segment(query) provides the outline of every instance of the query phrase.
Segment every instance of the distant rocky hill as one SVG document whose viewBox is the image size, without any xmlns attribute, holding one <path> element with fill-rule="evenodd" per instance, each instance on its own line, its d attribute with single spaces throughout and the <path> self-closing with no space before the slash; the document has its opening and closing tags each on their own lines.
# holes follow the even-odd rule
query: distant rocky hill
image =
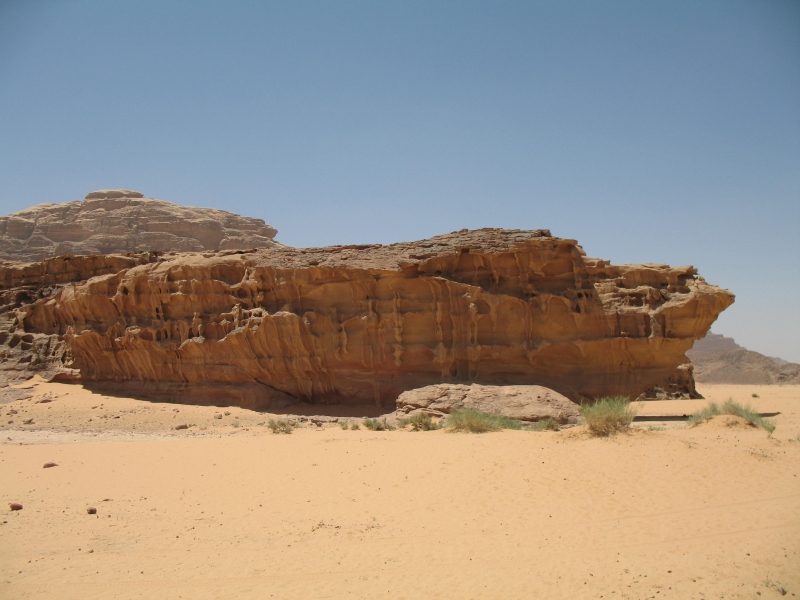
<svg viewBox="0 0 800 600">
<path fill-rule="evenodd" d="M 66 254 L 89 255 L 155 251 L 194 251 L 241 250 L 274 246 L 277 230 L 260 219 L 246 217 L 216 209 L 187 207 L 156 199 L 146 198 L 139 192 L 127 190 L 100 190 L 87 195 L 85 200 L 59 204 L 45 203 L 0 218 L 0 259 L 15 261 L 39 261 Z"/>
<path fill-rule="evenodd" d="M 695 342 L 694 347 L 686 353 L 694 367 L 694 379 L 700 383 L 755 384 L 800 384 L 800 365 L 769 357 L 739 346 L 733 339 L 717 334 L 709 333 L 706 337 Z"/>
</svg>

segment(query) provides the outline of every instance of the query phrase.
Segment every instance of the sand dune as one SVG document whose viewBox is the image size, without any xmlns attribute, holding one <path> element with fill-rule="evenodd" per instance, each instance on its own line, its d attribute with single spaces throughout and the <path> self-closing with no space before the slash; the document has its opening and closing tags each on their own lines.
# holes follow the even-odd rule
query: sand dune
<svg viewBox="0 0 800 600">
<path fill-rule="evenodd" d="M 291 435 L 273 435 L 262 425 L 271 415 L 236 409 L 168 405 L 94 395 L 77 386 L 34 382 L 26 398 L 1 405 L 0 501 L 23 503 L 24 510 L 3 513 L 0 532 L 0 598 L 750 598 L 800 595 L 800 386 L 700 386 L 707 399 L 750 401 L 762 412 L 779 412 L 773 437 L 760 430 L 709 423 L 692 429 L 681 422 L 639 422 L 631 433 L 608 439 L 590 439 L 578 429 L 545 433 L 511 431 L 480 435 L 433 432 L 341 430 L 337 424 L 299 428 Z M 701 400 L 654 402 L 642 406 L 641 415 L 681 415 L 706 404 Z M 173 428 L 182 423 L 195 425 L 185 431 Z"/>
</svg>

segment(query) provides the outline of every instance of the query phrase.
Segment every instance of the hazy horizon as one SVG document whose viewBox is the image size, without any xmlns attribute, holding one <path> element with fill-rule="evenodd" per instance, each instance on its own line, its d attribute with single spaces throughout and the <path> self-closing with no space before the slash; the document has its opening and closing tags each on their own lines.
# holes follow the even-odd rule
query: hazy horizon
<svg viewBox="0 0 800 600">
<path fill-rule="evenodd" d="M 70 3 L 9 1 L 0 5 L 0 214 L 12 213 L 38 203 L 76 200 L 100 188 L 126 188 L 178 204 L 214 207 L 262 219 L 279 230 L 277 240 L 295 246 L 394 242 L 427 238 L 467 227 L 547 228 L 556 236 L 577 239 L 590 256 L 626 263 L 693 264 L 708 282 L 731 290 L 738 298 L 711 329 L 765 355 L 800 363 L 800 63 L 800 4 L 793 2 L 582 2 L 306 3 L 106 2 L 79 0 Z"/>
</svg>

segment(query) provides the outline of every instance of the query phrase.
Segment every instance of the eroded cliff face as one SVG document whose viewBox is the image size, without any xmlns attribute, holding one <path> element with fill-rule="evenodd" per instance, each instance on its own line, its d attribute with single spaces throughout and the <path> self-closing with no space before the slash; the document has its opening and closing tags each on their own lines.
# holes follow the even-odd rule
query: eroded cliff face
<svg viewBox="0 0 800 600">
<path fill-rule="evenodd" d="M 552 237 L 548 231 L 486 230 L 460 232 L 408 244 L 306 249 L 275 247 L 255 251 L 179 254 L 128 266 L 62 288 L 19 309 L 15 335 L 33 335 L 61 342 L 57 350 L 38 360 L 85 382 L 139 394 L 186 401 L 266 407 L 302 400 L 323 403 L 374 403 L 391 406 L 402 391 L 436 383 L 465 381 L 487 384 L 533 384 L 547 386 L 575 400 L 613 394 L 635 395 L 668 378 L 685 359 L 685 352 L 706 333 L 720 312 L 733 302 L 733 294 L 705 282 L 692 267 L 657 265 L 615 265 L 587 257 L 575 241 Z"/>
</svg>

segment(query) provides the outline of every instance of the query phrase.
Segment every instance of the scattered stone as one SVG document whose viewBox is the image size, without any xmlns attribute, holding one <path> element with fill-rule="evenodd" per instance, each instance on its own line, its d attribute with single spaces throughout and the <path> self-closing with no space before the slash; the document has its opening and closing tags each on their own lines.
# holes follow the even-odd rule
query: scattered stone
<svg viewBox="0 0 800 600">
<path fill-rule="evenodd" d="M 48 462 L 43 465 L 43 468 L 50 468 L 58 466 L 58 464 L 54 462 Z"/>
<path fill-rule="evenodd" d="M 175 430 L 183 430 L 188 429 L 189 426 L 186 424 L 181 424 L 174 427 Z"/>
<path fill-rule="evenodd" d="M 232 414 L 228 411 L 225 411 L 224 414 L 225 416 L 229 416 Z"/>
<path fill-rule="evenodd" d="M 9 506 L 11 511 L 18 511 L 23 509 L 23 505 L 19 503 L 10 503 Z"/>
<path fill-rule="evenodd" d="M 216 419 L 221 419 L 223 418 L 221 414 L 215 414 L 213 418 Z"/>
<path fill-rule="evenodd" d="M 27 425 L 34 424 L 34 422 L 33 418 L 31 418 L 24 421 L 23 420 L 23 424 Z"/>
<path fill-rule="evenodd" d="M 88 507 L 87 509 L 87 513 L 91 515 L 93 515 L 97 513 L 97 509 L 94 507 Z"/>
</svg>

